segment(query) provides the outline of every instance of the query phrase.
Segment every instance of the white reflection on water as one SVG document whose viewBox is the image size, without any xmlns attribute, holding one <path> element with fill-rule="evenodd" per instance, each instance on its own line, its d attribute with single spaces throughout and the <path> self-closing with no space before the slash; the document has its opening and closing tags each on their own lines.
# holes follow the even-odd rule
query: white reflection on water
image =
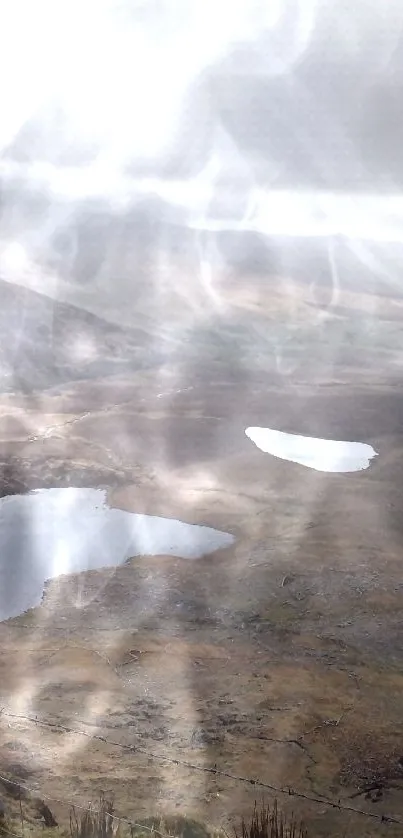
<svg viewBox="0 0 403 838">
<path fill-rule="evenodd" d="M 144 555 L 172 555 L 186 559 L 195 559 L 231 545 L 235 539 L 232 535 L 208 527 L 188 524 L 175 519 L 133 513 L 108 507 L 105 501 L 106 492 L 102 490 L 69 487 L 40 490 L 24 495 L 9 496 L 0 499 L 0 620 L 7 619 L 40 604 L 45 581 L 64 574 L 120 565 L 130 557 Z"/>
<path fill-rule="evenodd" d="M 365 443 L 315 438 L 287 433 L 267 428 L 255 427 L 248 427 L 245 431 L 246 436 L 261 450 L 278 458 L 290 461 L 322 472 L 354 472 L 368 468 L 371 460 L 377 454 L 371 446 Z"/>
</svg>

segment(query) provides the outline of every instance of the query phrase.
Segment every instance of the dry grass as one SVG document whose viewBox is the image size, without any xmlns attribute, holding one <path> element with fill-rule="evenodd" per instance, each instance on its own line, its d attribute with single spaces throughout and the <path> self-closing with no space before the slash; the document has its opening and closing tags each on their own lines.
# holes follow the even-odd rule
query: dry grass
<svg viewBox="0 0 403 838">
<path fill-rule="evenodd" d="M 236 838 L 307 838 L 307 833 L 302 823 L 296 821 L 293 816 L 288 823 L 283 813 L 279 811 L 276 800 L 272 809 L 267 805 L 262 804 L 260 810 L 255 802 L 254 810 L 250 821 L 246 821 L 242 818 L 240 835 L 236 832 Z"/>
<path fill-rule="evenodd" d="M 71 838 L 119 838 L 120 832 L 120 823 L 114 817 L 114 809 L 113 802 L 101 795 L 98 808 L 91 806 L 78 819 L 74 809 L 71 813 L 70 818 L 70 830 Z"/>
<path fill-rule="evenodd" d="M 34 800 L 35 807 L 28 817 L 23 812 L 20 800 L 20 814 L 14 805 L 12 815 L 9 809 L 7 818 L 5 807 L 0 805 L 0 838 L 229 838 L 224 830 L 212 830 L 207 825 L 188 817 L 182 816 L 148 817 L 138 823 L 117 817 L 114 813 L 113 801 L 101 794 L 98 805 L 90 804 L 88 808 L 77 814 L 75 808 L 71 810 L 69 827 L 59 826 L 47 806 L 39 798 Z M 307 838 L 307 833 L 302 823 L 292 817 L 288 821 L 275 800 L 273 807 L 262 804 L 260 809 L 256 803 L 250 819 L 242 819 L 240 833 L 235 829 L 235 838 Z"/>
</svg>

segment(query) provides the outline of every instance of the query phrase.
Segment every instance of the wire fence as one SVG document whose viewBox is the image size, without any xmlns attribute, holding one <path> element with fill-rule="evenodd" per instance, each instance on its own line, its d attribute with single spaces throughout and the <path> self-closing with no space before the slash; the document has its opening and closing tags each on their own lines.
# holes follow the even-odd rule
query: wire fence
<svg viewBox="0 0 403 838">
<path fill-rule="evenodd" d="M 108 812 L 108 817 L 117 824 L 123 823 L 132 830 L 136 828 L 154 835 L 158 836 L 158 838 L 172 838 L 168 832 L 163 832 L 153 826 L 152 827 L 142 822 L 138 822 L 127 817 L 117 815 L 112 812 Z M 69 800 L 43 794 L 41 790 L 41 797 L 49 802 L 60 804 L 74 812 L 77 810 L 93 814 L 96 809 L 92 804 L 85 806 L 74 801 Z M 21 785 L 21 791 L 28 792 L 36 795 L 37 789 L 28 785 L 22 779 L 16 778 Z M 0 834 L 14 836 L 14 838 L 25 838 L 24 834 L 19 834 L 11 831 L 0 824 Z M 10 783 L 9 779 L 0 774 L 0 782 Z"/>
<path fill-rule="evenodd" d="M 212 767 L 201 766 L 186 760 L 174 757 L 163 756 L 138 745 L 121 743 L 100 735 L 34 717 L 9 712 L 3 708 L 0 714 L 9 718 L 17 719 L 40 726 L 55 729 L 62 732 L 86 737 L 91 740 L 98 741 L 111 747 L 115 747 L 131 753 L 140 753 L 149 758 L 160 762 L 175 765 L 179 765 L 193 771 L 201 772 L 244 784 L 266 791 L 279 796 L 287 796 L 334 809 L 346 813 L 364 816 L 374 821 L 403 825 L 403 819 L 381 813 L 370 812 L 353 806 L 341 800 L 333 800 L 324 796 L 315 795 L 290 787 L 284 787 L 269 783 L 256 778 L 238 775 Z M 92 807 L 79 806 L 74 802 L 53 797 L 40 792 L 44 800 L 56 802 L 70 807 L 89 811 L 93 811 Z M 112 815 L 116 820 L 124 822 L 130 826 L 143 826 L 135 823 L 128 818 Z M 37 794 L 37 789 L 31 788 L 21 779 L 22 788 L 26 791 Z M 0 780 L 11 782 L 6 778 L 0 776 Z M 151 828 L 152 833 L 157 831 Z"/>
</svg>

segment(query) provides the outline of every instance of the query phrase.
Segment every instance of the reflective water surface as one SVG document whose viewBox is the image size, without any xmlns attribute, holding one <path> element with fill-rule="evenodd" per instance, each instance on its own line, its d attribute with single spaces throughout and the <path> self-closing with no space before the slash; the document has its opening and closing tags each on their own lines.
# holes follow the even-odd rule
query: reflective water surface
<svg viewBox="0 0 403 838">
<path fill-rule="evenodd" d="M 353 472 L 368 468 L 370 461 L 376 454 L 372 446 L 362 443 L 314 438 L 292 434 L 266 428 L 250 427 L 245 430 L 246 436 L 259 448 L 264 452 L 279 458 L 300 464 L 310 468 L 325 472 Z"/>
<path fill-rule="evenodd" d="M 103 490 L 69 488 L 40 490 L 24 495 L 14 495 L 0 499 L 0 621 L 9 618 L 40 604 L 45 582 L 62 574 L 71 574 L 86 570 L 115 566 L 134 556 L 170 554 L 187 559 L 193 559 L 231 545 L 234 540 L 233 536 L 209 528 L 187 524 L 176 520 L 148 515 L 139 515 L 108 507 Z"/>
</svg>

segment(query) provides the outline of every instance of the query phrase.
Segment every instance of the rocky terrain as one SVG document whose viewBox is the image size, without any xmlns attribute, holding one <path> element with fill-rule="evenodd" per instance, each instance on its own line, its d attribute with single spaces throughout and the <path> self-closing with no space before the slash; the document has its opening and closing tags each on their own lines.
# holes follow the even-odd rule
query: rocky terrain
<svg viewBox="0 0 403 838">
<path fill-rule="evenodd" d="M 165 556 L 136 558 L 120 567 L 61 577 L 47 584 L 41 606 L 0 625 L 0 774 L 19 782 L 47 803 L 59 824 L 68 825 L 70 804 L 85 805 L 102 791 L 114 797 L 117 813 L 130 818 L 183 815 L 223 828 L 252 809 L 255 799 L 277 797 L 306 821 L 311 835 L 400 835 L 403 822 L 403 726 L 401 516 L 403 466 L 400 461 L 403 408 L 399 377 L 403 354 L 403 299 L 380 278 L 369 281 L 340 243 L 341 280 L 338 289 L 325 269 L 323 249 L 311 242 L 266 251 L 258 238 L 249 242 L 249 265 L 234 253 L 225 271 L 216 264 L 209 289 L 185 264 L 177 269 L 186 284 L 175 281 L 161 304 L 156 284 L 132 286 L 130 324 L 118 325 L 116 318 L 40 294 L 26 280 L 1 282 L 1 334 L 0 458 L 2 495 L 55 486 L 106 487 L 111 506 L 216 527 L 237 537 L 233 547 L 193 562 Z M 250 424 L 296 433 L 370 443 L 379 455 L 365 472 L 326 475 L 261 453 L 244 434 Z M 143 320 L 147 300 L 153 319 Z M 173 255 L 164 253 L 172 271 Z"/>
</svg>

